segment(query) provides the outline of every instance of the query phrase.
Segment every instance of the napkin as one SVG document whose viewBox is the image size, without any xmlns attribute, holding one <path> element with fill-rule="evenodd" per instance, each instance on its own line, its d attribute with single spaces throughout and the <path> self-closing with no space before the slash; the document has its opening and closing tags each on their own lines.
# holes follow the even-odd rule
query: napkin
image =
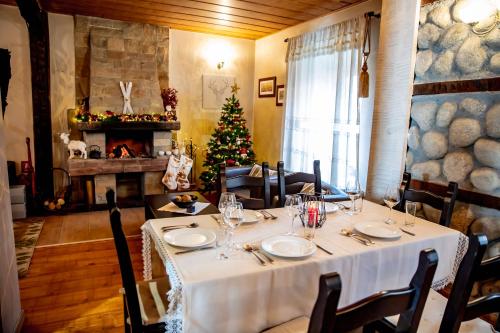
<svg viewBox="0 0 500 333">
<path fill-rule="evenodd" d="M 194 205 L 195 210 L 191 213 L 187 212 L 187 208 L 180 208 L 177 206 L 172 202 L 171 202 L 157 210 L 162 211 L 191 215 L 195 215 L 197 214 L 210 205 L 210 203 L 198 202 L 197 201 Z"/>
</svg>

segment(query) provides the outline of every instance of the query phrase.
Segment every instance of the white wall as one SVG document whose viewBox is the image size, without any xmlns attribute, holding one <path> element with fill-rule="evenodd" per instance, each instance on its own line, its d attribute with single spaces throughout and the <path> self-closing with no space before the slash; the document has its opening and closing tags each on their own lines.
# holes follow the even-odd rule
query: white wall
<svg viewBox="0 0 500 333">
<path fill-rule="evenodd" d="M 59 137 L 60 132 L 68 132 L 67 110 L 75 107 L 75 54 L 74 31 L 74 20 L 73 16 L 48 13 L 49 31 L 50 55 L 50 68 L 51 76 L 50 81 L 51 113 L 52 121 L 53 163 L 54 167 L 58 167 L 67 168 L 67 149 Z M 54 180 L 55 190 L 58 190 L 62 184 L 63 179 L 59 179 L 64 175 L 57 173 Z"/>
<path fill-rule="evenodd" d="M 8 105 L 6 109 L 4 126 L 5 136 L 6 159 L 15 161 L 18 174 L 20 171 L 20 161 L 27 159 L 27 151 L 25 141 L 25 137 L 30 137 L 33 146 L 33 128 L 32 105 L 31 82 L 31 72 L 29 46 L 29 41 L 26 23 L 21 16 L 17 7 L 0 5 L 0 30 L 1 34 L 0 43 L 0 48 L 11 50 L 11 70 L 12 76 L 10 81 L 7 99 Z"/>
<path fill-rule="evenodd" d="M 181 129 L 178 133 L 178 137 L 182 140 L 192 138 L 195 144 L 201 147 L 205 147 L 220 117 L 220 110 L 208 110 L 202 108 L 202 74 L 214 74 L 235 76 L 240 89 L 237 96 L 240 100 L 248 126 L 251 131 L 253 124 L 254 65 L 255 42 L 252 40 L 224 37 L 207 34 L 171 29 L 170 34 L 169 61 L 169 86 L 178 90 L 178 107 L 177 114 L 181 124 Z M 220 43 L 234 55 L 224 63 L 224 67 L 219 71 L 216 67 L 217 57 L 212 56 L 218 51 L 217 47 Z M 204 159 L 200 148 L 198 155 L 196 176 L 200 176 L 201 166 Z M 213 54 L 206 54 L 210 50 Z"/>
<path fill-rule="evenodd" d="M 7 153 L 5 143 L 6 135 L 5 126 L 5 122 L 0 116 L 0 214 L 0 310 L 1 314 L 0 319 L 0 331 L 7 333 L 14 333 L 20 319 L 22 311 L 21 309 L 15 250 L 10 197 L 8 183 L 8 178 L 6 165 L 7 161 Z"/>
<path fill-rule="evenodd" d="M 370 0 L 361 4 L 342 10 L 333 12 L 325 16 L 299 24 L 258 40 L 256 41 L 255 52 L 255 76 L 254 85 L 257 86 L 259 78 L 277 76 L 277 84 L 285 84 L 286 74 L 286 65 L 285 60 L 287 45 L 284 41 L 285 38 L 296 36 L 308 32 L 314 31 L 326 26 L 338 23 L 363 14 L 370 11 L 379 12 L 381 5 L 381 0 Z M 282 146 L 284 107 L 276 107 L 274 98 L 258 98 L 258 91 L 255 87 L 254 100 L 254 124 L 255 150 L 259 161 L 267 161 L 273 165 L 282 158 Z M 374 76 L 373 66 L 371 66 L 370 74 L 372 80 Z M 371 58 L 375 59 L 375 53 Z"/>
</svg>

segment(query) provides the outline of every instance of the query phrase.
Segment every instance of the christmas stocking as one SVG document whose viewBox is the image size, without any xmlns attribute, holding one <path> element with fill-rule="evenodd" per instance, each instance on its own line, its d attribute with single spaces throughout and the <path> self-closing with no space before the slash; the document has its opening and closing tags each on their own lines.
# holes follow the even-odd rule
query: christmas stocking
<svg viewBox="0 0 500 333">
<path fill-rule="evenodd" d="M 187 177 L 191 169 L 193 164 L 193 160 L 188 157 L 182 154 L 181 159 L 181 166 L 179 169 L 177 176 L 177 184 L 179 189 L 189 189 L 190 185 L 190 183 Z"/>
<path fill-rule="evenodd" d="M 162 179 L 162 183 L 170 190 L 175 190 L 177 187 L 177 180 L 176 182 L 177 175 L 181 166 L 181 159 L 178 158 L 171 154 L 168 164 L 166 172 L 163 178 Z"/>
</svg>

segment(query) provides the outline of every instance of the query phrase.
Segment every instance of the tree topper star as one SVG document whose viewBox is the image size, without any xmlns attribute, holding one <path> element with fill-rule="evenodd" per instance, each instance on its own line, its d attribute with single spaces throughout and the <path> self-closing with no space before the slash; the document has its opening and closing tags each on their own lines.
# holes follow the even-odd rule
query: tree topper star
<svg viewBox="0 0 500 333">
<path fill-rule="evenodd" d="M 237 94 L 239 89 L 240 89 L 242 88 L 238 87 L 237 83 L 235 81 L 234 83 L 231 87 L 231 91 L 233 94 Z"/>
</svg>

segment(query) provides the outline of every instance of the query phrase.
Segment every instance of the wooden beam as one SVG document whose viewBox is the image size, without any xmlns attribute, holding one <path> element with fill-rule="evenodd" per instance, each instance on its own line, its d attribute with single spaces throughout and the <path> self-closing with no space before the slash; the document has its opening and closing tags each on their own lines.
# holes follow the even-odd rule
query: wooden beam
<svg viewBox="0 0 500 333">
<path fill-rule="evenodd" d="M 36 187 L 36 191 L 38 199 L 42 199 L 54 196 L 53 185 L 53 177 L 51 109 L 50 100 L 50 61 L 48 19 L 47 12 L 40 9 L 36 0 L 16 0 L 21 14 L 25 20 L 28 27 L 30 46 L 33 118 L 35 161 Z M 35 200 L 39 202 L 42 200 Z"/>
<path fill-rule="evenodd" d="M 459 189 L 457 200 L 466 203 L 496 209 L 500 206 L 500 197 L 495 196 L 463 189 Z M 439 184 L 417 180 L 411 180 L 411 187 L 418 190 L 424 190 L 432 192 L 442 196 L 446 194 L 447 190 L 447 186 Z"/>
<path fill-rule="evenodd" d="M 413 92 L 413 96 L 424 95 L 430 95 L 454 93 L 479 92 L 490 91 L 500 91 L 500 82 L 499 78 L 490 78 L 488 79 L 462 80 L 458 81 L 435 82 L 433 83 L 418 84 L 414 85 Z"/>
</svg>

